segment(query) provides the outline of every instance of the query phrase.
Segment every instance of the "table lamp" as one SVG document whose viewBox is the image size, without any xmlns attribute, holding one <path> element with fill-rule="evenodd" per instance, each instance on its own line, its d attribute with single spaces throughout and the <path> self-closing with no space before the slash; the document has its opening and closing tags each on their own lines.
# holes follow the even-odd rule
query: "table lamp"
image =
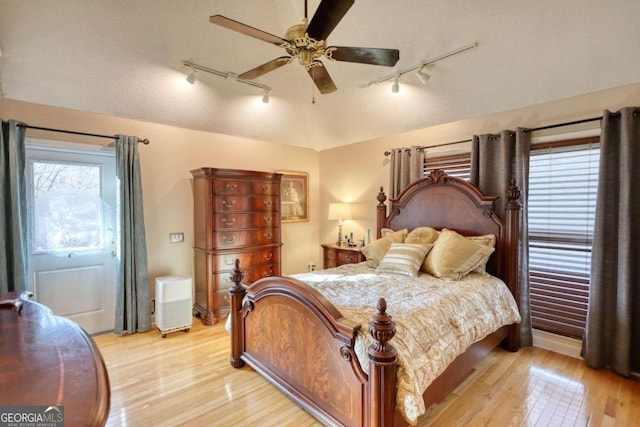
<svg viewBox="0 0 640 427">
<path fill-rule="evenodd" d="M 339 247 L 342 243 L 342 221 L 345 220 L 352 219 L 351 204 L 347 203 L 330 203 L 329 206 L 328 220 L 338 220 L 338 237 L 337 244 Z"/>
</svg>

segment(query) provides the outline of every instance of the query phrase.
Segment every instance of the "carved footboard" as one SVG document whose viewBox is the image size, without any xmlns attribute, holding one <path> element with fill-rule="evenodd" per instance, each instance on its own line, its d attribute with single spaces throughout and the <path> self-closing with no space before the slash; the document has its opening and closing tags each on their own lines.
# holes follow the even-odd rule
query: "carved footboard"
<svg viewBox="0 0 640 427">
<path fill-rule="evenodd" d="M 230 361 L 235 368 L 248 364 L 324 423 L 330 425 L 363 426 L 391 426 L 395 415 L 396 351 L 388 343 L 395 333 L 395 326 L 386 312 L 386 303 L 381 299 L 378 313 L 369 325 L 369 331 L 376 341 L 369 350 L 370 373 L 363 373 L 354 350 L 356 335 L 360 327 L 344 318 L 336 308 L 314 289 L 293 278 L 275 277 L 262 279 L 248 286 L 241 285 L 242 274 L 237 260 L 231 276 L 234 284 L 230 291 L 231 299 L 231 323 L 232 345 Z"/>
</svg>

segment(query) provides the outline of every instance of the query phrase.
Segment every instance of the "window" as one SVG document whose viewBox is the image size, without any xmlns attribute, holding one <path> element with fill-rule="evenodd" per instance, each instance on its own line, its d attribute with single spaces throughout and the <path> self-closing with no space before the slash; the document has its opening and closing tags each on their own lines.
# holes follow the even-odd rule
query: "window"
<svg viewBox="0 0 640 427">
<path fill-rule="evenodd" d="M 100 165 L 59 163 L 48 161 L 40 161 L 34 160 L 31 166 L 32 175 L 33 227 L 32 250 L 36 253 L 63 251 L 67 252 L 100 248 L 105 245 L 103 206 L 101 197 L 102 171 Z"/>
<path fill-rule="evenodd" d="M 530 159 L 528 211 L 530 263 L 529 279 L 532 322 L 534 328 L 582 339 L 584 331 L 588 302 L 590 275 L 591 252 L 597 188 L 599 157 L 598 137 L 533 146 Z"/>
<path fill-rule="evenodd" d="M 534 328 L 581 339 L 584 332 L 588 302 L 590 275 L 591 250 L 597 188 L 599 157 L 599 137 L 535 144 L 532 148 L 530 159 L 528 211 L 530 263 L 529 281 L 532 322 Z M 425 158 L 425 176 L 435 169 L 442 169 L 448 174 L 468 181 L 470 174 L 470 153 Z"/>
<path fill-rule="evenodd" d="M 469 152 L 457 154 L 440 156 L 429 158 L 425 158 L 424 173 L 425 176 L 431 173 L 432 170 L 437 169 L 443 170 L 447 175 L 459 178 L 469 182 L 470 176 L 470 172 L 471 156 Z"/>
</svg>

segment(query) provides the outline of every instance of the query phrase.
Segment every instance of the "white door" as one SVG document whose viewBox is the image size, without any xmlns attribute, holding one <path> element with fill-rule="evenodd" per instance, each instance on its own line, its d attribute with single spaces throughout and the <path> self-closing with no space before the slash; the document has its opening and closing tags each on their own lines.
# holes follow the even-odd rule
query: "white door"
<svg viewBox="0 0 640 427">
<path fill-rule="evenodd" d="M 97 147 L 78 150 L 78 144 L 73 144 L 73 148 L 58 143 L 50 144 L 27 141 L 27 166 L 29 226 L 29 285 L 35 300 L 49 307 L 55 314 L 66 317 L 76 322 L 90 334 L 113 329 L 115 316 L 116 260 L 116 221 L 117 215 L 115 169 L 115 154 L 113 150 Z"/>
</svg>

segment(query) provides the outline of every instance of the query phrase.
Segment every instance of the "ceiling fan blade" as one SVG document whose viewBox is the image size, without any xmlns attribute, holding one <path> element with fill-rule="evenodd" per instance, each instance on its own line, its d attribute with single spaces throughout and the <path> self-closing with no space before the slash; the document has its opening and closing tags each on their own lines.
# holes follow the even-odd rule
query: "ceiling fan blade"
<svg viewBox="0 0 640 427">
<path fill-rule="evenodd" d="M 328 72 L 323 65 L 318 65 L 308 69 L 309 76 L 310 75 L 319 91 L 323 94 L 327 94 L 336 91 L 337 89 Z"/>
<path fill-rule="evenodd" d="M 394 66 L 399 59 L 399 50 L 395 49 L 375 48 L 349 47 L 339 47 L 335 46 L 336 50 L 329 53 L 329 58 L 339 61 L 351 62 L 377 65 L 388 66 Z"/>
<path fill-rule="evenodd" d="M 253 37 L 278 46 L 287 41 L 282 38 L 274 35 L 236 21 L 221 15 L 210 16 L 210 22 L 224 27 L 231 30 Z"/>
<path fill-rule="evenodd" d="M 307 32 L 310 37 L 316 40 L 325 40 L 337 25 L 354 3 L 354 0 L 322 0 L 310 22 L 307 28 Z"/>
<path fill-rule="evenodd" d="M 287 64 L 291 58 L 287 56 L 283 56 L 270 61 L 257 67 L 253 69 L 243 73 L 238 76 L 239 78 L 247 80 L 251 80 L 261 76 L 282 66 Z"/>
</svg>

